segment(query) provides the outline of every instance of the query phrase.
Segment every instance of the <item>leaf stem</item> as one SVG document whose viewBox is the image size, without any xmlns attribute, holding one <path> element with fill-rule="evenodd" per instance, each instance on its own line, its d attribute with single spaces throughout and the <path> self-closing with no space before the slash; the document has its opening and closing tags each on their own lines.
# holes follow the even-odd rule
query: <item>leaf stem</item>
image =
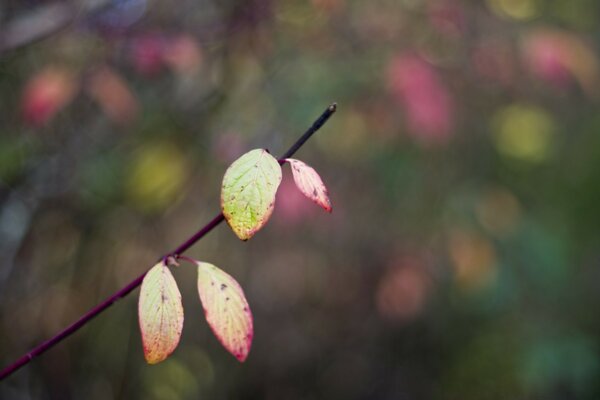
<svg viewBox="0 0 600 400">
<path fill-rule="evenodd" d="M 176 260 L 183 260 L 195 265 L 197 264 L 197 261 L 194 259 L 190 257 L 188 257 L 184 255 L 177 255 L 176 258 Z"/>
<path fill-rule="evenodd" d="M 83 315 L 76 321 L 51 338 L 43 342 L 28 352 L 0 371 L 0 381 L 6 378 L 28 363 L 34 358 L 42 354 L 84 326 L 95 317 L 104 311 L 116 302 L 130 293 L 141 284 L 147 272 L 146 271 L 122 288 L 91 309 Z M 285 159 L 290 157 L 301 148 L 304 143 L 317 131 L 324 125 L 337 109 L 337 103 L 332 103 L 311 126 L 284 154 L 278 161 L 282 165 L 285 161 Z M 174 250 L 160 258 L 166 261 L 170 257 L 178 258 L 187 250 L 221 223 L 224 219 L 223 213 L 219 213 L 213 219 Z"/>
</svg>

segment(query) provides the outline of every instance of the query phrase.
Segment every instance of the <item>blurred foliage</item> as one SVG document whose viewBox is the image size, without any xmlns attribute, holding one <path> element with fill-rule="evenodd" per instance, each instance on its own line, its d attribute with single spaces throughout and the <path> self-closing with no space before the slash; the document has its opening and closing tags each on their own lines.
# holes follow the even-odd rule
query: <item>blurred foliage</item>
<svg viewBox="0 0 600 400">
<path fill-rule="evenodd" d="M 335 117 L 297 155 L 318 170 L 330 191 L 334 213 L 327 215 L 295 190 L 287 167 L 271 223 L 252 240 L 243 244 L 223 225 L 191 250 L 190 255 L 219 265 L 242 283 L 255 317 L 255 341 L 247 362 L 241 365 L 221 348 L 206 325 L 197 297 L 193 267 L 173 271 L 183 294 L 186 320 L 180 347 L 168 361 L 153 367 L 144 363 L 136 311 L 137 291 L 0 385 L 0 398 L 13 399 L 194 399 L 198 398 L 285 399 L 596 399 L 600 397 L 600 318 L 595 310 L 600 300 L 600 40 L 600 3 L 595 0 L 284 0 L 184 0 L 173 2 L 158 0 L 9 0 L 0 3 L 0 357 L 5 365 L 56 332 L 135 277 L 209 220 L 218 211 L 220 182 L 227 166 L 246 150 L 262 146 L 279 155 L 332 100 L 340 105 Z"/>
</svg>

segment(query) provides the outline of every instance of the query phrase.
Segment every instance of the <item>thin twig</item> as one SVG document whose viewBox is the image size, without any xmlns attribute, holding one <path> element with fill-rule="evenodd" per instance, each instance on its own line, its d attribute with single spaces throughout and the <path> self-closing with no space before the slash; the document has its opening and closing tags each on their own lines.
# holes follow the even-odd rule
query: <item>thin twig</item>
<svg viewBox="0 0 600 400">
<path fill-rule="evenodd" d="M 66 328 L 53 337 L 39 345 L 15 361 L 0 372 L 0 380 L 4 379 L 12 374 L 35 358 L 54 346 L 78 330 L 117 301 L 126 296 L 141 284 L 147 272 L 146 271 L 128 284 L 96 306 L 91 309 L 71 325 Z M 291 157 L 315 132 L 321 128 L 336 110 L 337 105 L 333 102 L 312 125 L 284 154 L 278 161 L 281 164 L 285 163 L 285 159 Z M 218 225 L 224 220 L 223 214 L 219 213 L 206 225 L 174 250 L 161 258 L 164 259 L 171 257 L 176 258 L 187 250 Z"/>
</svg>

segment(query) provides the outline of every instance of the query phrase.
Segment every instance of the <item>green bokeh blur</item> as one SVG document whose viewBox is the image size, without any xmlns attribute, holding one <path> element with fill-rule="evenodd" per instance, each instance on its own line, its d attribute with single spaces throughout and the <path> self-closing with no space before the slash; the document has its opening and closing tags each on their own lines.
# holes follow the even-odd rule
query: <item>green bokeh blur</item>
<svg viewBox="0 0 600 400">
<path fill-rule="evenodd" d="M 600 3 L 596 0 L 303 0 L 86 0 L 76 1 L 9 0 L 0 3 L 0 359 L 1 368 L 50 337 L 143 272 L 218 213 L 221 178 L 227 166 L 244 152 L 261 146 L 281 155 L 333 100 L 339 104 L 337 113 L 295 156 L 317 169 L 329 189 L 334 211 L 328 215 L 296 191 L 287 165 L 272 220 L 252 241 L 240 242 L 224 223 L 186 254 L 216 265 L 233 275 L 245 290 L 255 321 L 254 345 L 246 362 L 241 365 L 219 345 L 206 324 L 196 289 L 194 268 L 185 264 L 173 271 L 183 296 L 185 323 L 180 346 L 166 362 L 151 367 L 144 362 L 138 323 L 136 290 L 80 330 L 0 384 L 1 399 L 600 399 L 600 68 Z"/>
</svg>

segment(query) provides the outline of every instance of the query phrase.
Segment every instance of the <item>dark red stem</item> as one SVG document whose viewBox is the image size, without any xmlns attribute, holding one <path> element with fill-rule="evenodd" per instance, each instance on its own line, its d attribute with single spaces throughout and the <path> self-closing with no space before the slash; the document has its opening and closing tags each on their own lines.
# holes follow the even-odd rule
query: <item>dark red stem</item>
<svg viewBox="0 0 600 400">
<path fill-rule="evenodd" d="M 0 373 L 0 380 L 3 380 L 28 363 L 34 358 L 40 355 L 60 342 L 81 328 L 94 318 L 120 299 L 126 296 L 141 284 L 147 272 L 146 271 L 124 287 L 91 309 L 72 324 L 53 337 L 37 346 L 5 368 Z M 321 128 L 336 110 L 337 106 L 334 102 L 321 115 L 312 125 L 288 150 L 278 161 L 282 164 L 298 150 L 315 132 Z M 223 214 L 219 213 L 207 224 L 174 250 L 163 257 L 163 259 L 170 257 L 176 258 L 190 248 L 204 236 L 211 231 L 224 220 Z"/>
</svg>

